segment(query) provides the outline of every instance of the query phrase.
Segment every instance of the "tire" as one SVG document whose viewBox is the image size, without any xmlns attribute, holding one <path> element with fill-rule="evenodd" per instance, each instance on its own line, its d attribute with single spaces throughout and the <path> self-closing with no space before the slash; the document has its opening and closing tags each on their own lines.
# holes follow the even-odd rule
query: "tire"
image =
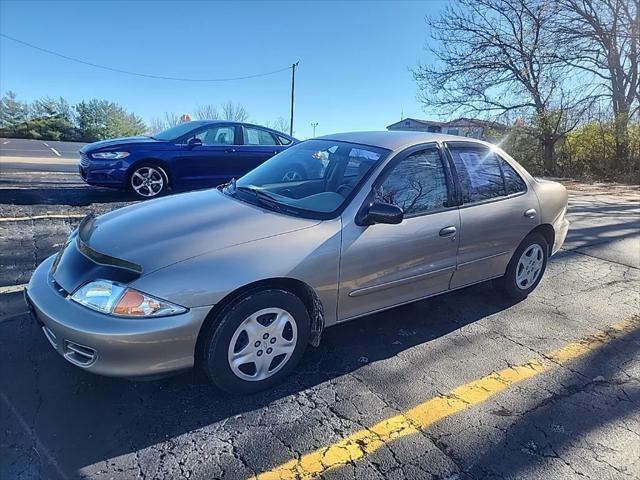
<svg viewBox="0 0 640 480">
<path fill-rule="evenodd" d="M 128 177 L 127 184 L 130 191 L 139 199 L 148 199 L 157 197 L 165 193 L 168 187 L 168 177 L 163 168 L 152 163 L 143 163 L 135 165 Z"/>
<path fill-rule="evenodd" d="M 307 309 L 299 297 L 287 291 L 278 289 L 264 289 L 251 291 L 234 300 L 219 313 L 206 327 L 199 342 L 198 363 L 215 385 L 230 393 L 248 394 L 272 387 L 287 377 L 301 359 L 309 339 L 311 323 Z"/>
<path fill-rule="evenodd" d="M 543 277 L 547 265 L 549 248 L 546 239 L 540 234 L 534 233 L 529 235 L 524 239 L 516 250 L 508 265 L 505 275 L 493 281 L 494 286 L 502 293 L 508 297 L 517 301 L 525 299 L 537 286 Z"/>
</svg>

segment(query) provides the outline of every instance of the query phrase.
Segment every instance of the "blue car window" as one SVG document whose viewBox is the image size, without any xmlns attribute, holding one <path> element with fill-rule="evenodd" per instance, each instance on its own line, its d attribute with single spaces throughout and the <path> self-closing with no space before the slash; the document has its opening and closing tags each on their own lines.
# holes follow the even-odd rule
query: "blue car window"
<svg viewBox="0 0 640 480">
<path fill-rule="evenodd" d="M 268 131 L 256 128 L 248 127 L 243 127 L 244 135 L 244 145 L 275 145 L 277 144 L 274 137 Z"/>
<path fill-rule="evenodd" d="M 232 126 L 213 126 L 198 133 L 195 137 L 200 139 L 205 146 L 220 145 L 233 145 L 235 142 L 235 128 Z"/>
</svg>

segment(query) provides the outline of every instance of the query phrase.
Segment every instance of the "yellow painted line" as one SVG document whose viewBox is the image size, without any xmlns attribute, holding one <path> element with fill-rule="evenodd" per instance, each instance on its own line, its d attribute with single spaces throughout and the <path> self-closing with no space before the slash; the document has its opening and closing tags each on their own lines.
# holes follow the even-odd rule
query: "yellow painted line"
<svg viewBox="0 0 640 480">
<path fill-rule="evenodd" d="M 494 372 L 484 377 L 456 388 L 446 394 L 435 397 L 404 412 L 380 422 L 368 428 L 355 432 L 333 444 L 289 461 L 271 470 L 257 475 L 257 480 L 270 480 L 309 479 L 318 477 L 328 470 L 346 465 L 374 452 L 390 441 L 417 433 L 438 421 L 484 401 L 515 384 L 569 362 L 598 348 L 614 339 L 622 336 L 640 327 L 640 316 L 634 316 L 629 320 L 612 325 L 605 330 L 601 331 L 546 354 L 541 358 Z"/>
<path fill-rule="evenodd" d="M 84 218 L 87 214 L 44 214 L 40 215 L 17 217 L 4 217 L 0 218 L 0 222 L 30 221 L 31 220 L 56 219 L 80 219 Z"/>
</svg>

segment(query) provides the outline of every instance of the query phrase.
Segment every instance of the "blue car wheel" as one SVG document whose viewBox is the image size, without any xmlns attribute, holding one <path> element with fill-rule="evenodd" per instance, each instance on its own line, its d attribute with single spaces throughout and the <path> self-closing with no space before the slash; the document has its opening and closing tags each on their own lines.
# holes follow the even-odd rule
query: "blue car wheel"
<svg viewBox="0 0 640 480">
<path fill-rule="evenodd" d="M 148 164 L 142 164 L 135 167 L 129 177 L 129 186 L 134 194 L 141 199 L 146 199 L 155 197 L 161 194 L 167 189 L 168 183 L 168 179 L 166 174 L 162 168 L 156 165 Z"/>
</svg>

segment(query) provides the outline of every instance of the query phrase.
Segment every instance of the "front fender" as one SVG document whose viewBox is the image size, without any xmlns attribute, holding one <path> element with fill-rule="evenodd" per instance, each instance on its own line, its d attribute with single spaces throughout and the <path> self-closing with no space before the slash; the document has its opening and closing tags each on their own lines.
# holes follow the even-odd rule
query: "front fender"
<svg viewBox="0 0 640 480">
<path fill-rule="evenodd" d="M 341 237 L 340 218 L 319 223 L 312 227 L 233 246 L 194 257 L 162 268 L 139 278 L 132 283 L 132 287 L 158 297 L 189 308 L 215 305 L 232 292 L 246 285 L 259 281 L 275 278 L 288 278 L 301 281 L 313 288 L 323 306 L 327 326 L 335 322 L 336 316 L 339 259 Z"/>
</svg>

